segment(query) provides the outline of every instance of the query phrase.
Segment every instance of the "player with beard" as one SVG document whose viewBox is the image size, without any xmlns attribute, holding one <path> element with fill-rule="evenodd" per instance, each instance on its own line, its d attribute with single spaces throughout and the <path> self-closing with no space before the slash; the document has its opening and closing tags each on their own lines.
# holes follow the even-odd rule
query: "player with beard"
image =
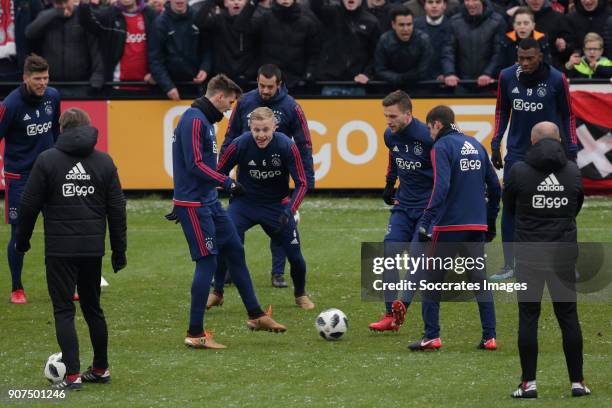
<svg viewBox="0 0 612 408">
<path fill-rule="evenodd" d="M 434 179 L 430 154 L 433 143 L 427 126 L 412 115 L 412 103 L 410 97 L 403 91 L 398 90 L 391 93 L 384 98 L 382 103 L 388 127 L 384 135 L 385 144 L 389 152 L 389 161 L 387 169 L 386 184 L 383 194 L 383 199 L 386 204 L 392 206 L 384 242 L 385 257 L 393 257 L 402 251 L 405 244 L 415 241 L 418 237 L 416 228 L 429 199 Z M 386 312 L 380 320 L 369 325 L 371 331 L 398 331 L 403 323 L 407 307 L 410 301 L 405 295 L 401 302 L 394 291 L 384 291 Z M 388 282 L 397 281 L 396 270 L 386 270 L 382 280 Z M 396 191 L 395 184 L 399 177 L 399 186 Z"/>
</svg>

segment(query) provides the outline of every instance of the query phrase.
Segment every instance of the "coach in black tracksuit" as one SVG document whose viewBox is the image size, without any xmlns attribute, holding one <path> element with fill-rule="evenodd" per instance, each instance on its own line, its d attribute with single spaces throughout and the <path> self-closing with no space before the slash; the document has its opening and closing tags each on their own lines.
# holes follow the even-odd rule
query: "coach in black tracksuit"
<svg viewBox="0 0 612 408">
<path fill-rule="evenodd" d="M 80 388 L 80 367 L 78 341 L 74 322 L 75 308 L 72 299 L 77 284 L 83 314 L 88 325 L 94 351 L 93 370 L 102 373 L 107 371 L 107 328 L 103 312 L 100 306 L 100 290 L 101 264 L 105 249 L 106 224 L 108 220 L 112 253 L 112 265 L 115 272 L 126 266 L 126 216 L 125 201 L 115 166 L 109 155 L 94 149 L 97 139 L 97 129 L 81 123 L 90 123 L 87 114 L 79 109 L 68 109 L 59 120 L 62 132 L 53 148 L 38 156 L 24 191 L 20 207 L 20 220 L 17 228 L 16 249 L 21 253 L 31 248 L 29 243 L 38 214 L 42 210 L 44 218 L 46 275 L 49 293 L 53 304 L 57 338 L 67 370 L 66 374 L 67 384 L 60 388 Z M 79 386 L 71 386 L 75 381 Z"/>
<path fill-rule="evenodd" d="M 535 386 L 538 348 L 537 331 L 544 285 L 548 286 L 555 314 L 562 332 L 563 344 L 573 395 L 580 396 L 590 393 L 583 382 L 583 343 L 576 305 L 575 278 L 575 266 L 577 258 L 577 236 L 576 217 L 583 203 L 583 190 L 580 171 L 575 163 L 567 159 L 556 125 L 550 122 L 540 122 L 534 126 L 531 135 L 532 147 L 527 151 L 524 161 L 515 163 L 505 181 L 503 204 L 516 219 L 515 240 L 517 244 L 517 281 L 527 285 L 527 290 L 518 292 L 519 308 L 519 324 L 518 343 L 522 372 L 522 383 L 512 396 L 519 398 L 537 398 L 537 391 Z"/>
</svg>

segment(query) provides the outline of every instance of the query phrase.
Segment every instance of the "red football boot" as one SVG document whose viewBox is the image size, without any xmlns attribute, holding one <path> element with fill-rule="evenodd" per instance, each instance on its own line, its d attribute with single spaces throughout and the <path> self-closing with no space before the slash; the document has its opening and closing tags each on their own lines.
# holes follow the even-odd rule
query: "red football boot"
<svg viewBox="0 0 612 408">
<path fill-rule="evenodd" d="M 23 289 L 17 289 L 11 293 L 10 302 L 10 303 L 17 304 L 26 304 L 27 300 Z"/>
<path fill-rule="evenodd" d="M 479 349 L 487 350 L 491 350 L 492 351 L 497 349 L 497 347 L 496 338 L 492 338 L 488 339 L 482 339 L 478 346 Z"/>
</svg>

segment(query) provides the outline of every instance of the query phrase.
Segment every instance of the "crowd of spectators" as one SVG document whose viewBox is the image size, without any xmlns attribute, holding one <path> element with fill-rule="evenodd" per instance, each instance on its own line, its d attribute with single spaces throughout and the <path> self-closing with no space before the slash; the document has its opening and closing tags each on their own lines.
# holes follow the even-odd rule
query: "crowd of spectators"
<svg viewBox="0 0 612 408">
<path fill-rule="evenodd" d="M 417 82 L 428 81 L 429 89 L 458 89 L 462 92 L 490 88 L 500 70 L 515 63 L 517 45 L 522 39 L 531 37 L 538 41 L 547 61 L 573 78 L 610 78 L 612 51 L 612 15 L 609 0 L 409 0 L 405 2 L 394 0 L 187 0 L 6 0 L 0 0 L 0 82 L 19 81 L 24 57 L 33 51 L 49 60 L 51 80 L 57 82 L 78 82 L 90 85 L 71 89 L 76 94 L 97 92 L 110 82 L 131 82 L 111 88 L 137 94 L 157 90 L 174 100 L 179 100 L 184 91 L 205 83 L 208 78 L 222 72 L 243 86 L 254 80 L 257 67 L 268 62 L 280 66 L 289 89 L 324 80 L 323 95 L 363 95 L 368 82 L 380 81 L 412 92 L 421 87 Z"/>
</svg>

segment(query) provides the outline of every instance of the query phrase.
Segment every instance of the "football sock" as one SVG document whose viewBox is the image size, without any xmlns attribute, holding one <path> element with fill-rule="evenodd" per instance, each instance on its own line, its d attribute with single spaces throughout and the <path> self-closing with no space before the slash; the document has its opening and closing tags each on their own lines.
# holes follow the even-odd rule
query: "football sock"
<svg viewBox="0 0 612 408">
<path fill-rule="evenodd" d="M 265 312 L 259 306 L 254 309 L 250 310 L 247 311 L 247 312 L 250 319 L 255 319 L 261 317 L 265 315 Z"/>
<path fill-rule="evenodd" d="M 80 376 L 80 373 L 78 373 L 74 374 L 66 375 L 66 379 L 71 382 L 73 382 L 77 380 Z"/>
<path fill-rule="evenodd" d="M 11 237 L 7 247 L 7 252 L 9 267 L 11 272 L 12 282 L 12 291 L 23 289 L 21 278 L 23 265 L 24 254 L 19 253 L 15 250 L 16 230 L 16 225 L 11 224 Z"/>
<path fill-rule="evenodd" d="M 106 371 L 106 369 L 100 368 L 92 367 L 92 371 L 97 375 L 103 375 Z"/>
<path fill-rule="evenodd" d="M 196 266 L 192 282 L 191 293 L 191 303 L 190 316 L 189 333 L 194 335 L 202 333 L 204 324 L 204 313 L 213 273 L 217 264 L 215 255 L 209 255 L 196 261 Z M 199 331 L 195 332 L 191 329 L 199 328 Z"/>
<path fill-rule="evenodd" d="M 220 253 L 217 257 L 217 266 L 214 273 L 214 288 L 217 293 L 223 294 L 224 290 L 225 277 L 227 272 L 227 263 L 225 257 Z"/>
<path fill-rule="evenodd" d="M 234 282 L 249 316 L 251 312 L 261 309 L 255 294 L 251 278 L 245 260 L 244 248 L 238 238 L 236 237 L 235 241 L 228 242 L 224 248 L 224 254 L 230 273 L 231 277 Z"/>
<path fill-rule="evenodd" d="M 294 286 L 294 296 L 297 297 L 306 294 L 305 287 L 306 266 L 305 261 L 302 255 L 299 252 L 295 254 L 291 253 L 290 264 L 290 273 Z"/>
<path fill-rule="evenodd" d="M 284 274 L 286 255 L 283 246 L 276 241 L 271 239 L 270 243 L 270 247 L 272 256 L 272 275 L 279 274 Z"/>
</svg>

